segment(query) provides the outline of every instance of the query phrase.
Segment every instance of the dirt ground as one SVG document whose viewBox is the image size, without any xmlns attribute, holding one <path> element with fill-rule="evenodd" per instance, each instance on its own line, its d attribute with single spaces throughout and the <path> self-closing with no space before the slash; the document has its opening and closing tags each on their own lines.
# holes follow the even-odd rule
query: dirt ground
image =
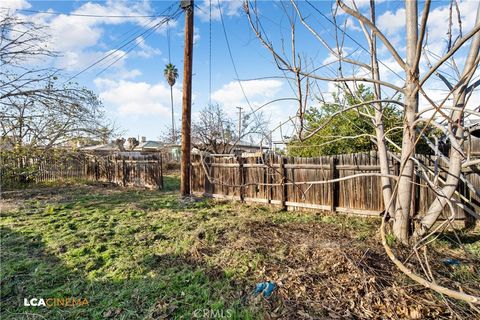
<svg viewBox="0 0 480 320">
<path fill-rule="evenodd" d="M 238 252 L 251 252 L 260 253 L 265 257 L 262 262 L 249 269 L 247 273 L 249 278 L 274 280 L 280 288 L 274 298 L 269 300 L 262 299 L 256 302 L 264 305 L 268 311 L 266 318 L 295 319 L 357 319 L 427 319 L 450 318 L 469 319 L 480 316 L 464 304 L 442 297 L 414 283 L 400 273 L 385 255 L 376 235 L 371 238 L 358 237 L 358 231 L 340 225 L 308 222 L 303 224 L 298 222 L 281 224 L 268 222 L 256 223 L 249 223 L 233 233 L 228 232 L 219 237 L 213 246 L 203 246 L 201 240 L 194 250 L 199 260 L 220 255 L 226 264 L 232 263 L 233 257 Z M 471 293 L 479 293 L 480 289 L 478 264 L 479 260 L 471 257 L 467 258 L 458 251 L 449 251 L 443 246 L 440 251 L 431 252 L 436 256 L 436 265 L 439 269 L 438 276 L 448 283 L 441 274 L 454 272 L 437 262 L 452 255 L 461 260 L 474 275 L 466 281 L 466 285 Z M 472 240 L 479 241 L 478 235 Z"/>
<path fill-rule="evenodd" d="M 113 213 L 107 208 L 123 208 L 116 213 L 117 232 L 125 213 L 134 218 L 125 222 L 132 239 L 130 251 L 138 250 L 138 259 L 148 262 L 155 267 L 146 271 L 135 266 L 131 269 L 145 277 L 154 272 L 160 273 L 171 268 L 201 270 L 210 282 L 219 282 L 222 302 L 238 309 L 238 315 L 231 318 L 296 319 L 479 319 L 480 314 L 465 303 L 443 297 L 413 282 L 397 270 L 384 253 L 377 234 L 379 221 L 375 220 L 309 212 L 282 212 L 273 208 L 229 202 L 197 199 L 186 203 L 178 198 L 175 192 L 130 191 L 94 186 L 83 186 L 78 188 L 60 190 L 56 188 L 8 192 L 2 201 L 2 211 L 9 213 L 2 220 L 2 225 L 20 233 L 28 231 L 44 239 L 50 239 L 49 228 L 19 223 L 15 215 L 25 214 L 35 218 L 33 223 L 44 223 L 43 217 L 61 212 L 66 204 L 76 209 L 76 217 L 86 219 L 80 208 L 100 208 L 105 204 L 105 213 L 112 219 Z M 453 234 L 447 234 L 434 241 L 427 251 L 435 279 L 439 283 L 474 294 L 480 295 L 480 236 L 478 232 L 459 233 L 465 245 L 462 249 L 452 241 Z M 148 313 L 139 310 L 137 315 L 143 318 L 188 319 L 186 290 L 167 292 L 158 289 L 152 296 Z M 95 270 L 85 269 L 86 277 L 107 276 L 121 266 L 122 251 L 112 255 L 108 269 L 100 266 Z M 251 294 L 257 282 L 272 280 L 278 287 L 269 299 Z M 131 319 L 122 313 L 127 307 L 102 312 L 104 318 Z M 44 241 L 46 247 L 62 247 L 62 234 L 55 230 L 59 243 Z M 396 251 L 401 259 L 405 260 L 410 252 L 404 248 L 397 247 Z M 407 266 L 421 273 L 418 262 L 411 257 Z M 206 302 L 194 302 L 200 305 L 207 304 L 217 293 L 210 290 Z M 443 262 L 448 258 L 457 259 L 460 265 L 447 265 Z M 57 250 L 58 259 L 65 260 L 69 253 Z M 37 217 L 27 202 L 41 208 Z M 83 270 L 83 263 L 71 260 L 76 269 Z M 102 236 L 108 249 L 110 245 L 108 236 Z M 195 295 L 200 286 L 193 288 L 189 294 Z M 96 194 L 96 198 L 88 198 L 90 194 Z M 54 206 L 49 214 L 49 205 Z M 93 227 L 90 233 L 97 232 Z"/>
</svg>

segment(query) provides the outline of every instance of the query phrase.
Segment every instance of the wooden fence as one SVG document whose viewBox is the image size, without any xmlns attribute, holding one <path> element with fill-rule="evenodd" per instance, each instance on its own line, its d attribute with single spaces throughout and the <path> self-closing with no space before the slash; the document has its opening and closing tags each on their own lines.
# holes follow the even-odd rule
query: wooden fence
<svg viewBox="0 0 480 320">
<path fill-rule="evenodd" d="M 40 182 L 73 179 L 85 179 L 112 183 L 122 186 L 130 186 L 163 189 L 163 183 L 162 156 L 158 154 L 135 156 L 114 155 L 102 156 L 94 156 L 82 154 L 77 154 L 56 158 L 36 158 L 16 159 L 15 164 L 20 163 L 29 170 L 28 178 L 22 177 L 22 170 L 17 169 L 18 175 L 9 178 L 15 180 L 12 182 L 31 181 Z M 7 181 L 2 178 L 2 183 Z M 8 167 L 4 164 L 4 168 Z"/>
<path fill-rule="evenodd" d="M 85 173 L 86 177 L 92 180 L 108 182 L 116 184 L 124 187 L 129 186 L 163 189 L 163 182 L 162 159 L 161 155 L 127 156 L 112 155 L 104 157 L 87 157 L 85 164 Z"/>
<path fill-rule="evenodd" d="M 285 157 L 278 155 L 255 154 L 238 157 L 231 155 L 213 155 L 207 156 L 193 155 L 191 180 L 192 190 L 195 193 L 250 202 L 256 202 L 277 205 L 283 208 L 306 208 L 367 215 L 379 215 L 384 209 L 380 176 L 363 176 L 332 183 L 322 183 L 322 181 L 345 177 L 357 174 L 380 173 L 379 161 L 376 152 L 332 156 L 326 156 L 313 158 Z M 417 181 L 420 186 L 415 189 L 414 208 L 417 212 L 424 213 L 435 196 L 430 188 L 426 188 L 425 182 Z M 462 182 L 454 196 L 455 200 L 475 211 L 480 212 L 480 198 L 473 193 Z M 469 168 L 463 172 L 475 186 L 477 191 L 480 187 L 480 170 Z M 426 169 L 433 173 L 435 169 L 434 158 L 421 157 Z M 394 174 L 398 174 L 400 164 L 390 157 L 390 168 Z M 440 177 L 445 179 L 445 164 L 437 162 Z M 456 219 L 465 219 L 464 210 L 456 206 Z M 449 215 L 449 211 L 445 209 L 444 216 Z"/>
</svg>

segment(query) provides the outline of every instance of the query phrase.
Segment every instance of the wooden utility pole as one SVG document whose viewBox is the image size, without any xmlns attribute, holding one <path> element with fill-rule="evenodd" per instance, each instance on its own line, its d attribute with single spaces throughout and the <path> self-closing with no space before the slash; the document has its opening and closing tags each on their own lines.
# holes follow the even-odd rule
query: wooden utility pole
<svg viewBox="0 0 480 320">
<path fill-rule="evenodd" d="M 174 114 L 173 99 L 173 86 L 170 86 L 170 90 L 171 102 L 171 112 L 172 130 L 172 144 L 176 144 L 177 142 L 175 128 Z"/>
<path fill-rule="evenodd" d="M 237 109 L 239 109 L 238 127 L 238 138 L 240 141 L 241 137 L 242 121 L 242 109 L 244 108 L 240 107 L 237 107 Z"/>
<path fill-rule="evenodd" d="M 181 185 L 180 190 L 182 196 L 190 196 L 190 174 L 191 152 L 191 104 L 192 82 L 192 68 L 193 46 L 194 18 L 194 0 L 182 0 L 180 4 L 181 8 L 185 10 L 185 34 L 184 57 L 183 93 L 182 102 L 182 132 L 181 149 L 182 153 L 181 166 Z"/>
</svg>

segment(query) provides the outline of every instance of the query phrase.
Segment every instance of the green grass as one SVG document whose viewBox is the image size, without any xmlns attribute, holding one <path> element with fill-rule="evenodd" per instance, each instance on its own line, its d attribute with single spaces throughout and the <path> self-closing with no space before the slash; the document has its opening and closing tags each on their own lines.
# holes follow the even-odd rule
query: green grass
<svg viewBox="0 0 480 320">
<path fill-rule="evenodd" d="M 266 280 L 265 268 L 272 270 L 279 265 L 291 268 L 303 267 L 321 275 L 328 266 L 326 262 L 310 260 L 310 251 L 324 244 L 328 246 L 342 245 L 363 252 L 372 247 L 379 224 L 378 220 L 306 212 L 287 212 L 268 207 L 200 199 L 185 201 L 178 197 L 178 177 L 166 176 L 164 191 L 112 188 L 86 184 L 54 185 L 20 191 L 7 197 L 0 221 L 1 235 L 1 319 L 192 319 L 196 310 L 225 313 L 228 319 L 264 319 L 267 306 L 251 300 L 251 294 L 257 282 Z M 35 298 L 65 297 L 87 298 L 90 305 L 82 307 L 31 308 L 23 306 L 23 298 Z M 456 271 L 455 277 L 461 280 L 469 276 L 470 270 L 463 268 Z M 466 246 L 474 252 L 478 252 L 478 242 L 473 240 Z M 320 239 L 316 236 L 324 232 Z"/>
<path fill-rule="evenodd" d="M 19 209 L 2 212 L 1 225 L 2 264 L 1 273 L 2 319 L 23 319 L 34 313 L 49 319 L 97 319 L 107 317 L 122 319 L 158 318 L 162 316 L 189 320 L 196 309 L 229 310 L 232 318 L 243 319 L 254 318 L 256 311 L 244 306 L 236 294 L 237 290 L 227 274 L 192 260 L 189 256 L 189 250 L 195 240 L 191 233 L 204 223 L 206 208 L 213 207 L 206 201 L 186 204 L 180 201 L 176 194 L 142 190 L 114 190 L 110 192 L 94 193 L 95 189 L 63 189 L 63 198 L 26 200 Z M 73 308 L 41 308 L 23 307 L 23 298 L 80 297 L 89 299 L 89 306 Z M 174 189 L 177 182 L 172 178 L 167 180 L 168 186 Z"/>
<path fill-rule="evenodd" d="M 189 320 L 196 309 L 229 310 L 230 319 L 261 318 L 262 310 L 245 302 L 244 285 L 254 286 L 254 279 L 247 278 L 266 258 L 264 254 L 252 251 L 231 251 L 219 250 L 218 254 L 194 260 L 192 250 L 200 240 L 203 245 L 215 247 L 219 237 L 228 234 L 233 240 L 245 224 L 270 221 L 275 224 L 322 222 L 343 225 L 364 233 L 372 229 L 370 223 L 342 217 L 328 218 L 322 215 L 278 211 L 264 207 L 215 202 L 207 200 L 184 202 L 177 196 L 178 177 L 165 177 L 165 192 L 143 190 L 105 189 L 89 186 L 55 185 L 40 190 L 40 194 L 23 200 L 18 208 L 4 211 L 1 218 L 2 262 L 1 279 L 2 319 L 19 319 L 35 313 L 50 319 L 93 319 L 113 317 L 117 319 L 134 319 L 168 317 Z M 34 308 L 22 306 L 23 298 L 80 297 L 89 299 L 89 306 L 74 308 Z"/>
</svg>

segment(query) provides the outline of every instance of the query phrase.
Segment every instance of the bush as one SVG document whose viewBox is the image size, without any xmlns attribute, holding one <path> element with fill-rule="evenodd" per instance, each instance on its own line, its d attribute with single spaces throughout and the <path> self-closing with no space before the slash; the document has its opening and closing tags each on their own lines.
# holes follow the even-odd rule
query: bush
<svg viewBox="0 0 480 320">
<path fill-rule="evenodd" d="M 166 162 L 164 166 L 165 171 L 179 171 L 181 166 L 179 162 Z"/>
</svg>

